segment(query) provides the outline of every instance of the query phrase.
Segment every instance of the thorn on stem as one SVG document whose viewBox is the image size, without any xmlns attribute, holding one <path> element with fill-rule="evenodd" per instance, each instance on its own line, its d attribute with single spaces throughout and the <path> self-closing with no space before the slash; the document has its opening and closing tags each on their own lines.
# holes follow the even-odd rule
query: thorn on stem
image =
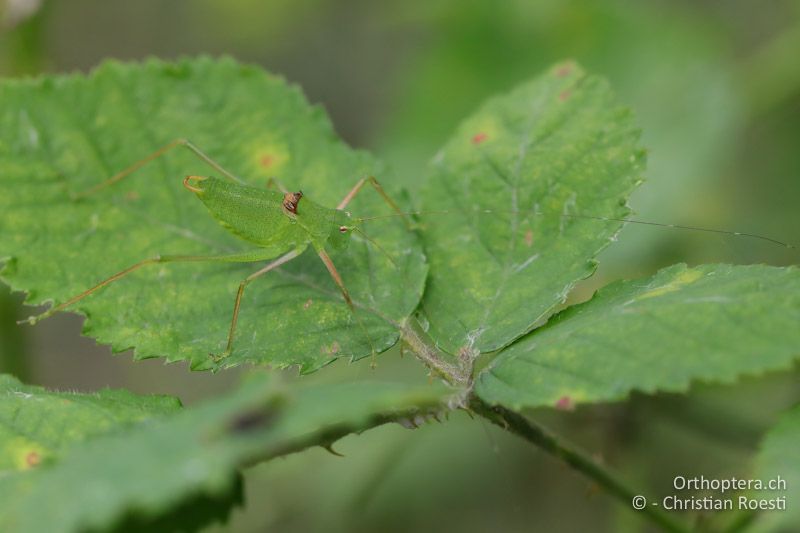
<svg viewBox="0 0 800 533">
<path fill-rule="evenodd" d="M 329 443 L 319 445 L 331 454 L 338 457 L 345 457 L 344 455 L 336 451 L 333 447 L 333 443 Z"/>
</svg>

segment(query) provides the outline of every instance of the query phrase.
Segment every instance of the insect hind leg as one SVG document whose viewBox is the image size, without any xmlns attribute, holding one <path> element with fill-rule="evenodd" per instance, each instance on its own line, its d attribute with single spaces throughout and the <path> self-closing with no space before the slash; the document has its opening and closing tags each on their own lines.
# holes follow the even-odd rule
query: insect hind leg
<svg viewBox="0 0 800 533">
<path fill-rule="evenodd" d="M 242 297 L 245 289 L 250 282 L 299 256 L 303 250 L 294 250 L 276 259 L 246 278 L 240 283 L 235 300 L 232 318 L 229 330 L 228 338 L 225 351 L 219 356 L 212 355 L 212 359 L 218 362 L 227 357 L 232 353 L 233 345 L 239 314 Z"/>
<path fill-rule="evenodd" d="M 121 279 L 145 266 L 156 264 L 179 262 L 218 262 L 237 263 L 254 262 L 267 259 L 265 250 L 257 249 L 252 251 L 234 254 L 220 255 L 158 255 L 138 262 L 120 271 L 105 279 L 88 289 L 80 293 L 36 316 L 32 316 L 25 320 L 18 321 L 18 324 L 28 324 L 33 325 L 42 320 L 80 301 L 101 289 Z"/>
<path fill-rule="evenodd" d="M 161 147 L 147 156 L 135 162 L 128 167 L 100 183 L 84 191 L 70 195 L 72 199 L 76 200 L 90 196 L 120 181 L 149 163 L 168 153 L 173 149 L 182 146 L 191 151 L 194 155 L 229 179 L 241 184 L 245 182 L 223 167 L 189 140 L 184 138 L 179 138 Z"/>
</svg>

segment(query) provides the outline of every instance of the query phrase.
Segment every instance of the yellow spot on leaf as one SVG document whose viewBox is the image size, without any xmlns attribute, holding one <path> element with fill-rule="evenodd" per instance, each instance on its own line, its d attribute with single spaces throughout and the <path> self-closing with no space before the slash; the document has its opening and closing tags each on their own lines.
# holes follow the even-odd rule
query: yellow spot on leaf
<svg viewBox="0 0 800 533">
<path fill-rule="evenodd" d="M 490 116 L 480 116 L 466 126 L 468 133 L 466 140 L 470 147 L 474 149 L 475 146 L 480 145 L 489 140 L 492 140 L 496 138 L 500 128 L 496 120 Z"/>
<path fill-rule="evenodd" d="M 489 138 L 485 132 L 480 132 L 475 134 L 472 138 L 472 143 L 475 144 L 480 144 Z"/>
<path fill-rule="evenodd" d="M 32 468 L 41 463 L 44 456 L 46 456 L 46 450 L 36 443 L 24 438 L 16 438 L 7 443 L 0 450 L 7 459 L 0 462 L 5 467 L 10 467 L 16 470 L 27 470 Z"/>
<path fill-rule="evenodd" d="M 687 270 L 682 272 L 677 277 L 668 284 L 650 290 L 637 297 L 636 300 L 641 300 L 654 297 L 658 297 L 678 290 L 702 277 L 702 273 L 695 270 Z"/>
<path fill-rule="evenodd" d="M 25 459 L 26 464 L 29 468 L 33 467 L 37 465 L 41 462 L 41 457 L 37 451 L 31 451 L 26 454 Z"/>
<path fill-rule="evenodd" d="M 556 77 L 566 77 L 572 74 L 575 69 L 575 65 L 571 62 L 567 62 L 554 66 L 554 73 Z"/>
<path fill-rule="evenodd" d="M 280 177 L 290 159 L 290 155 L 289 150 L 286 145 L 268 137 L 255 140 L 246 147 L 246 153 L 249 154 L 248 161 L 251 175 L 265 177 Z"/>
</svg>

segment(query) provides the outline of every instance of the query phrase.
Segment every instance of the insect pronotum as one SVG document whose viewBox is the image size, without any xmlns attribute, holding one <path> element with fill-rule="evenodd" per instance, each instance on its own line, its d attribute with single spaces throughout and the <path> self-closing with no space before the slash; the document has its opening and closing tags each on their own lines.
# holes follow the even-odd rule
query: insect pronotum
<svg viewBox="0 0 800 533">
<path fill-rule="evenodd" d="M 252 250 L 228 255 L 157 255 L 138 262 L 40 314 L 19 322 L 33 324 L 72 305 L 102 288 L 147 265 L 175 262 L 202 262 L 243 263 L 271 261 L 241 281 L 235 296 L 231 321 L 225 351 L 221 354 L 211 354 L 218 361 L 230 355 L 233 348 L 243 293 L 249 283 L 299 256 L 311 245 L 323 263 L 363 332 L 375 356 L 375 351 L 366 329 L 356 313 L 353 301 L 339 273 L 326 250 L 346 248 L 353 231 L 357 232 L 378 248 L 393 263 L 391 256 L 357 227 L 359 222 L 399 216 L 410 229 L 409 215 L 440 215 L 452 213 L 445 210 L 404 213 L 373 176 L 360 179 L 334 209 L 325 207 L 305 197 L 301 191 L 290 192 L 272 178 L 267 189 L 249 186 L 186 139 L 177 139 L 88 190 L 70 196 L 76 200 L 92 195 L 120 181 L 145 165 L 179 146 L 185 147 L 227 179 L 188 174 L 183 180 L 183 186 L 205 204 L 211 215 L 236 235 L 255 246 Z M 395 214 L 355 219 L 345 209 L 366 184 L 371 185 Z M 619 218 L 563 213 L 561 217 L 640 224 L 755 238 L 788 248 L 794 245 L 756 234 Z M 278 185 L 280 191 L 272 190 L 273 185 Z M 491 209 L 478 212 L 491 214 Z"/>
</svg>

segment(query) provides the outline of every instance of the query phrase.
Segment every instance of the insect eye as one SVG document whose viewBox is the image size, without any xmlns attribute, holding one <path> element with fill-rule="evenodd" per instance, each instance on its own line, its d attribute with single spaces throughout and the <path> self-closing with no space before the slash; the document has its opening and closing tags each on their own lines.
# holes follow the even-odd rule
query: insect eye
<svg viewBox="0 0 800 533">
<path fill-rule="evenodd" d="M 342 233 L 346 233 L 350 230 L 349 229 L 348 227 L 343 225 L 339 227 L 339 231 Z"/>
</svg>

